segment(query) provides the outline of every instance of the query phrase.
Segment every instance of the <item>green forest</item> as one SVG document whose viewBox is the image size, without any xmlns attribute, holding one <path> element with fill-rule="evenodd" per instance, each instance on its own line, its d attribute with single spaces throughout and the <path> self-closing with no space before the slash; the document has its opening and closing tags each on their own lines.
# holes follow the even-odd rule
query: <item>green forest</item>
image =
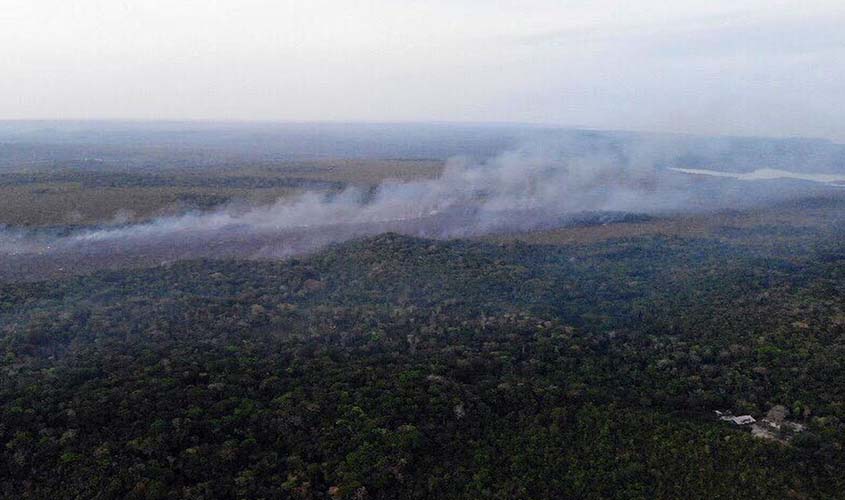
<svg viewBox="0 0 845 500">
<path fill-rule="evenodd" d="M 145 269 L 110 271 L 55 281 L 0 284 L 0 494 L 5 498 L 132 498 L 141 499 L 280 498 L 385 499 L 416 498 L 844 498 L 845 473 L 845 223 L 820 227 L 724 227 L 721 237 L 640 236 L 578 245 L 540 245 L 519 242 L 435 241 L 390 234 L 338 244 L 311 256 L 283 261 L 196 260 Z M 784 405 L 791 419 L 807 427 L 787 442 L 755 438 L 747 428 L 718 420 L 716 409 L 762 417 L 774 405 Z"/>
</svg>

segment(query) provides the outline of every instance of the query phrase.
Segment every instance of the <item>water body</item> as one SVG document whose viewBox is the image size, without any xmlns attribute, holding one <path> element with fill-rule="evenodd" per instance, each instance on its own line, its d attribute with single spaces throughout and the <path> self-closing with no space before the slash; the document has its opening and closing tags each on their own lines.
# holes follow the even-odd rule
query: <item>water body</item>
<svg viewBox="0 0 845 500">
<path fill-rule="evenodd" d="M 704 169 L 674 168 L 670 168 L 670 170 L 687 174 L 696 175 L 701 175 L 730 178 L 745 181 L 771 180 L 780 179 L 789 179 L 802 180 L 838 186 L 845 187 L 845 174 L 825 174 L 799 173 L 776 169 L 764 168 L 745 173 L 726 172 Z"/>
</svg>

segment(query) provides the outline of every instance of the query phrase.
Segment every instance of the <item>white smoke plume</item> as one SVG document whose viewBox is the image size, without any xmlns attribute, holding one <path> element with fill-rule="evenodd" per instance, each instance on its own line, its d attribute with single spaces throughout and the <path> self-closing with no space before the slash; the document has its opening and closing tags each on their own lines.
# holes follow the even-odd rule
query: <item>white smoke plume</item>
<svg viewBox="0 0 845 500">
<path fill-rule="evenodd" d="M 388 231 L 438 238 L 560 226 L 579 213 L 604 211 L 650 213 L 726 206 L 749 197 L 746 190 L 738 194 L 720 184 L 717 190 L 701 190 L 701 179 L 659 167 L 659 148 L 641 147 L 627 151 L 624 157 L 606 152 L 572 155 L 555 146 L 532 144 L 479 163 L 461 157 L 450 160 L 439 178 L 409 182 L 386 181 L 371 192 L 352 187 L 332 195 L 313 191 L 292 199 L 282 199 L 270 205 L 245 208 L 226 207 L 209 213 L 194 213 L 160 218 L 144 223 L 84 230 L 60 236 L 40 235 L 19 231 L 0 231 L 0 255 L 4 255 L 5 267 L 25 265 L 31 271 L 39 265 L 61 267 L 63 262 L 75 267 L 94 268 L 130 263 L 147 264 L 182 258 L 205 257 L 279 257 L 308 251 L 332 242 Z"/>
</svg>

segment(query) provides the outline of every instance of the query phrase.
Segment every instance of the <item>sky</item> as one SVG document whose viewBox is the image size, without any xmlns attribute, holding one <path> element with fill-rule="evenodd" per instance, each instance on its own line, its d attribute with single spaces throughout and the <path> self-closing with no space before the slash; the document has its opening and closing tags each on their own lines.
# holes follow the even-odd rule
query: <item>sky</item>
<svg viewBox="0 0 845 500">
<path fill-rule="evenodd" d="M 335 121 L 400 122 L 525 122 L 605 129 L 664 131 L 701 134 L 822 137 L 845 143 L 845 3 L 841 0 L 620 1 L 589 0 L 0 0 L 0 119 L 77 119 Z"/>
</svg>

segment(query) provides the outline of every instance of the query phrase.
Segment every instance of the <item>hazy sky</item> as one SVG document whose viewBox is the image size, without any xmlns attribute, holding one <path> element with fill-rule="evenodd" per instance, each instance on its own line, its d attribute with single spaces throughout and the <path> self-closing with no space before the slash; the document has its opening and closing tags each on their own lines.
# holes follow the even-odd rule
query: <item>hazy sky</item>
<svg viewBox="0 0 845 500">
<path fill-rule="evenodd" d="M 538 122 L 590 127 L 728 134 L 818 136 L 845 142 L 845 0 L 616 1 L 591 0 L 0 0 L 0 119 L 87 119 L 92 118 L 276 120 Z"/>
</svg>

